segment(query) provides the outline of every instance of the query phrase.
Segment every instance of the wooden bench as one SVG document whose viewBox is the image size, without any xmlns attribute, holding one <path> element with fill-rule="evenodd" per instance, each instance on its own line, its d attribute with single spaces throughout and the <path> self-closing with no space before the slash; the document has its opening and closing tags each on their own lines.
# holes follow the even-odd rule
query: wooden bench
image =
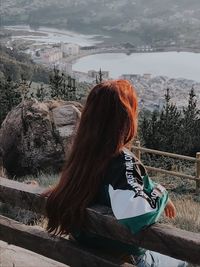
<svg viewBox="0 0 200 267">
<path fill-rule="evenodd" d="M 156 251 L 169 256 L 187 261 L 196 264 L 200 264 L 200 234 L 186 231 L 163 224 L 155 224 L 136 235 L 134 235 L 127 229 L 119 224 L 113 216 L 110 208 L 99 206 L 95 206 L 87 209 L 86 223 L 88 231 L 113 240 L 118 240 L 128 244 L 135 244 L 144 248 Z M 63 238 L 55 238 L 51 236 L 43 229 L 36 226 L 27 226 L 3 216 L 0 216 L 0 240 L 4 241 L 9 243 L 32 251 L 55 260 L 71 266 L 100 266 L 104 267 L 109 266 L 134 266 L 104 252 L 85 248 L 73 241 Z M 44 189 L 39 187 L 25 184 L 4 178 L 0 178 L 0 202 L 9 204 L 24 209 L 29 210 L 45 216 L 45 200 L 41 195 Z"/>
</svg>

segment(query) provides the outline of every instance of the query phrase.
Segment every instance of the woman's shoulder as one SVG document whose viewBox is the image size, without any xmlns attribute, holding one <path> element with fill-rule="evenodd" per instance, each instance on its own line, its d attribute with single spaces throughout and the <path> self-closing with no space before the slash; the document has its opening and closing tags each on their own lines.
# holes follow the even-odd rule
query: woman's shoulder
<svg viewBox="0 0 200 267">
<path fill-rule="evenodd" d="M 108 182 L 114 185 L 114 184 L 125 183 L 123 182 L 127 180 L 127 175 L 131 173 L 138 181 L 140 183 L 142 183 L 142 176 L 146 175 L 146 170 L 142 164 L 131 151 L 127 149 L 123 149 L 119 154 L 112 158 L 109 165 L 107 169 L 106 176 Z"/>
<path fill-rule="evenodd" d="M 139 161 L 136 156 L 135 156 L 133 152 L 132 152 L 126 148 L 123 148 L 120 152 L 111 159 L 110 163 L 117 166 L 120 164 L 125 165 L 125 163 L 127 159 L 132 160 L 135 164 L 139 163 Z"/>
</svg>

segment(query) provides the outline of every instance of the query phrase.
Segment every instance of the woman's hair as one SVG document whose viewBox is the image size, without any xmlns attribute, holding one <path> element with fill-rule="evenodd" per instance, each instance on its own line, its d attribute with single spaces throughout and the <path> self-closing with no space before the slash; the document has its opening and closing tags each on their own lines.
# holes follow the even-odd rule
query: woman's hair
<svg viewBox="0 0 200 267">
<path fill-rule="evenodd" d="M 59 183 L 52 189 L 45 193 L 48 195 L 46 208 L 48 219 L 47 231 L 57 235 L 60 234 L 68 234 L 71 229 L 76 229 L 82 226 L 86 207 L 91 204 L 98 192 L 99 187 L 103 179 L 106 168 L 111 158 L 117 155 L 125 144 L 129 142 L 136 135 L 137 127 L 137 98 L 135 90 L 129 81 L 123 80 L 115 80 L 100 83 L 93 88 L 88 96 L 86 104 L 82 113 L 80 122 L 71 150 L 71 152 L 64 168 Z"/>
</svg>

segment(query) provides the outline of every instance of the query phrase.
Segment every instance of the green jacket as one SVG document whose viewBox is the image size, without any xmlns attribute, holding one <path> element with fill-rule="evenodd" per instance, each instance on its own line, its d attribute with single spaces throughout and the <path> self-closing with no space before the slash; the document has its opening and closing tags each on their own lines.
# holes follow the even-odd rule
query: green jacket
<svg viewBox="0 0 200 267">
<path fill-rule="evenodd" d="M 153 182 L 149 177 L 143 165 L 138 160 L 133 153 L 126 149 L 124 149 L 118 156 L 112 159 L 107 169 L 101 186 L 98 194 L 94 202 L 97 204 L 109 206 L 112 210 L 114 215 L 120 224 L 125 226 L 134 234 L 154 223 L 157 222 L 160 216 L 163 211 L 168 200 L 168 194 L 164 187 Z M 130 254 L 139 255 L 143 254 L 146 250 L 131 245 L 127 245 L 120 242 L 107 239 L 81 231 L 79 231 L 73 234 L 78 241 L 92 247 L 107 247 L 120 252 L 126 252 Z"/>
</svg>

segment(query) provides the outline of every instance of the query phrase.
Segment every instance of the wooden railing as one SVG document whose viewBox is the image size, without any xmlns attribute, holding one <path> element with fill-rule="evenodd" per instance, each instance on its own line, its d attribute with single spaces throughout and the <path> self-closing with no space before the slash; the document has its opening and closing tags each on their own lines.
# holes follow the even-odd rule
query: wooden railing
<svg viewBox="0 0 200 267">
<path fill-rule="evenodd" d="M 179 172 L 172 171 L 166 170 L 163 169 L 150 166 L 145 166 L 147 170 L 152 171 L 158 173 L 168 174 L 169 175 L 183 178 L 193 180 L 196 182 L 196 190 L 199 194 L 200 190 L 200 152 L 197 152 L 196 154 L 196 158 L 172 153 L 156 150 L 145 148 L 140 146 L 140 142 L 138 141 L 137 140 L 134 146 L 132 146 L 132 149 L 136 155 L 138 159 L 141 159 L 141 153 L 147 153 L 152 154 L 169 157 L 178 159 L 182 160 L 186 160 L 192 162 L 196 164 L 196 174 L 195 176 L 189 175 Z"/>
<path fill-rule="evenodd" d="M 196 264 L 200 264 L 200 234 L 186 231 L 163 224 L 155 224 L 135 235 L 134 235 L 126 228 L 117 222 L 109 208 L 101 206 L 95 206 L 87 209 L 86 224 L 86 230 L 91 233 L 107 238 L 120 241 L 126 244 L 132 244 L 162 253 L 169 256 L 180 259 Z M 0 240 L 31 250 L 35 252 L 71 266 L 98 266 L 102 267 L 113 266 L 133 266 L 135 265 L 125 263 L 115 256 L 108 255 L 108 253 L 84 248 L 79 245 L 74 241 L 63 238 L 53 238 L 45 232 L 42 228 L 27 226 L 5 217 L 0 216 Z M 0 177 L 0 202 L 6 203 L 41 214 L 45 215 L 45 199 L 41 195 L 44 189 L 36 186 L 28 185 Z"/>
</svg>

